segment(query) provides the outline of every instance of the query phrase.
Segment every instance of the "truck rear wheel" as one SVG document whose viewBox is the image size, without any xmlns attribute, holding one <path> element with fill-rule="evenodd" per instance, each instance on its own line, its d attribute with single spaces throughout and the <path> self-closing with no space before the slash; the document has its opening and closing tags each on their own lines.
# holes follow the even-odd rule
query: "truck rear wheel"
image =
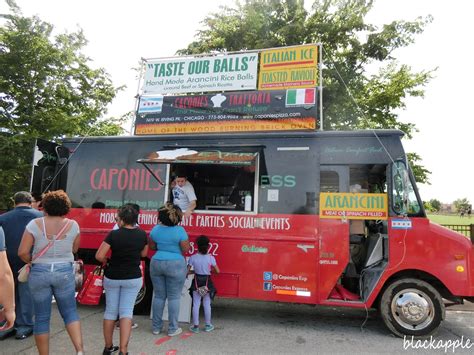
<svg viewBox="0 0 474 355">
<path fill-rule="evenodd" d="M 384 291 L 381 298 L 379 309 L 382 319 L 389 330 L 394 334 L 400 337 L 406 335 L 418 337 L 428 336 L 436 331 L 445 317 L 445 307 L 439 292 L 432 286 L 425 281 L 410 278 L 397 280 L 390 284 Z"/>
</svg>

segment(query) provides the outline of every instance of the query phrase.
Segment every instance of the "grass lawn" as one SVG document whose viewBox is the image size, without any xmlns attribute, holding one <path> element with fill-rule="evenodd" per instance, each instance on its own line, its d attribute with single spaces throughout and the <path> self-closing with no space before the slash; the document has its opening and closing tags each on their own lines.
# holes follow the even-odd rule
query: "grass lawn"
<svg viewBox="0 0 474 355">
<path fill-rule="evenodd" d="M 474 217 L 469 218 L 466 216 L 461 218 L 459 215 L 448 215 L 432 214 L 428 214 L 428 218 L 432 221 L 438 224 L 451 225 L 465 225 L 474 224 Z"/>
</svg>

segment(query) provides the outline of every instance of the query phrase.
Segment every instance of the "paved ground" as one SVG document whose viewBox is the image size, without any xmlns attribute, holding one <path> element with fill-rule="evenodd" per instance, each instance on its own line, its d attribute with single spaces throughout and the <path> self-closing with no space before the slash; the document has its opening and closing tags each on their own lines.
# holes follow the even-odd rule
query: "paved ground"
<svg viewBox="0 0 474 355">
<path fill-rule="evenodd" d="M 217 328 L 212 332 L 196 334 L 185 331 L 180 337 L 172 338 L 161 335 L 155 336 L 151 334 L 150 321 L 147 316 L 138 316 L 134 319 L 140 326 L 133 331 L 129 349 L 131 354 L 269 354 L 320 354 L 369 353 L 373 354 L 390 353 L 423 353 L 427 354 L 436 353 L 445 354 L 444 348 L 436 350 L 413 349 L 401 339 L 394 337 L 386 330 L 381 321 L 373 311 L 333 308 L 239 300 L 216 299 L 213 309 L 213 322 Z M 469 304 L 447 312 L 447 318 L 434 338 L 437 342 L 442 341 L 445 345 L 448 341 L 463 340 L 464 349 L 458 348 L 455 353 L 473 354 L 474 347 L 467 349 L 466 344 L 467 340 L 474 342 L 474 304 Z M 79 306 L 87 354 L 100 354 L 103 348 L 102 325 L 103 306 L 91 307 Z M 56 308 L 53 306 L 53 313 L 51 339 L 51 354 L 74 354 L 73 349 Z M 10 338 L 0 342 L 0 354 L 37 354 L 33 338 L 20 341 Z M 188 324 L 181 324 L 187 331 Z M 454 353 L 450 347 L 447 352 Z"/>
</svg>

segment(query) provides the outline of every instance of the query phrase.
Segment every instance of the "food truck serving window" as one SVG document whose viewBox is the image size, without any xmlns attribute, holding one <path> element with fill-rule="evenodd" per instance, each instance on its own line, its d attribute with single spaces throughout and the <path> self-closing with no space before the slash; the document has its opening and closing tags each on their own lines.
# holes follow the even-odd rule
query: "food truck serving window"
<svg viewBox="0 0 474 355">
<path fill-rule="evenodd" d="M 208 148 L 204 149 L 183 148 L 168 150 L 163 150 L 149 153 L 146 158 L 137 161 L 143 164 L 150 170 L 148 164 L 168 164 L 168 170 L 167 185 L 171 187 L 174 179 L 177 175 L 181 176 L 185 175 L 194 188 L 197 199 L 197 210 L 208 211 L 255 213 L 257 204 L 258 178 L 258 161 L 259 155 L 255 148 L 243 148 L 233 149 L 229 148 L 219 149 Z M 172 200 L 172 195 L 170 191 L 167 195 L 167 200 Z"/>
</svg>

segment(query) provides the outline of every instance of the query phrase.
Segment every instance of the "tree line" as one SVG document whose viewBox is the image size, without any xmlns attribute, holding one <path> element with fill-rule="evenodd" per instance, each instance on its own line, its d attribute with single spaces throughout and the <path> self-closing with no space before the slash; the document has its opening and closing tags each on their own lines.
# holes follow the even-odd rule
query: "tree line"
<svg viewBox="0 0 474 355">
<path fill-rule="evenodd" d="M 463 214 L 467 213 L 472 210 L 472 205 L 468 199 L 466 198 L 460 198 L 453 201 L 452 204 L 456 213 Z M 432 199 L 428 201 L 424 201 L 424 206 L 426 211 L 431 212 L 439 212 L 442 210 L 443 204 L 437 199 Z"/>
</svg>

